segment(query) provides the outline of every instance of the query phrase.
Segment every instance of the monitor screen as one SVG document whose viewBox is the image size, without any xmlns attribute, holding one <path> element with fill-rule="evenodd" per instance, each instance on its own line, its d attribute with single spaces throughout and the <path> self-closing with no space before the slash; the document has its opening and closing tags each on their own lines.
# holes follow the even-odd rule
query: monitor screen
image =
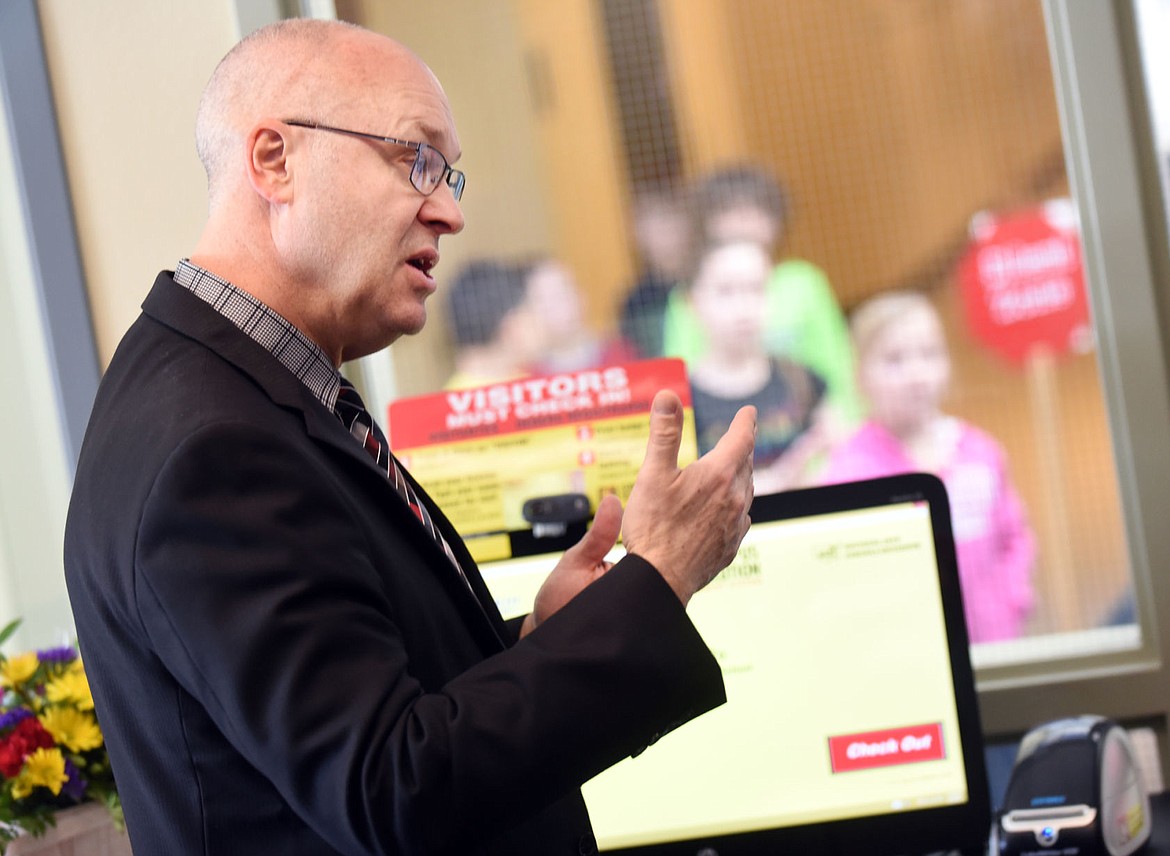
<svg viewBox="0 0 1170 856">
<path fill-rule="evenodd" d="M 976 696 L 969 658 L 945 489 L 935 477 L 916 474 L 759 497 L 753 505 L 751 527 L 734 562 L 691 601 L 687 611 L 722 666 L 728 702 L 670 734 L 636 758 L 626 760 L 587 783 L 583 790 L 602 852 L 641 854 L 755 854 L 784 852 L 892 854 L 979 847 L 987 836 L 990 814 Z M 539 539 L 518 538 L 520 556 L 483 563 L 484 576 L 506 616 L 528 611 L 537 587 L 558 556 L 542 549 Z"/>
</svg>

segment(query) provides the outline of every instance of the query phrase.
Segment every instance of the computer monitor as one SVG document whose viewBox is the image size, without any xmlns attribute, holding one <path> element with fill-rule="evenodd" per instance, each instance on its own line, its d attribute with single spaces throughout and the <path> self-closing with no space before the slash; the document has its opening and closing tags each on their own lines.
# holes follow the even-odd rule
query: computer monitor
<svg viewBox="0 0 1170 856">
<path fill-rule="evenodd" d="M 752 508 L 752 524 L 735 561 L 689 603 L 688 612 L 723 668 L 728 702 L 665 737 L 638 757 L 624 761 L 587 783 L 583 790 L 603 853 L 727 856 L 786 853 L 879 855 L 984 849 L 990 822 L 989 798 L 976 695 L 970 663 L 946 492 L 934 476 L 914 474 L 757 497 Z M 526 534 L 513 538 L 520 556 L 482 563 L 484 576 L 506 615 L 524 612 L 557 555 Z"/>
</svg>

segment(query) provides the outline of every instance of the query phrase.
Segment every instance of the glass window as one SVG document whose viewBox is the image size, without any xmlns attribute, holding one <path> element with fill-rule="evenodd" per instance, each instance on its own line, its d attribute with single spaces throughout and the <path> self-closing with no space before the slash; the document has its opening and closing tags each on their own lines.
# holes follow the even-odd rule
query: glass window
<svg viewBox="0 0 1170 856">
<path fill-rule="evenodd" d="M 70 638 L 72 623 L 61 568 L 61 544 L 68 493 L 69 474 L 62 434 L 52 428 L 61 422 L 47 350 L 24 214 L 18 192 L 17 173 L 4 88 L 0 86 L 0 284 L 0 338 L 9 344 L 7 359 L 0 361 L 0 398 L 8 403 L 7 418 L 0 420 L 0 446 L 9 451 L 0 456 L 0 625 L 19 617 L 26 621 L 17 642 L 61 644 Z"/>
<path fill-rule="evenodd" d="M 776 430 L 777 461 L 808 436 L 817 441 L 773 489 L 910 468 L 939 472 L 951 493 L 976 664 L 986 685 L 1013 682 L 1020 666 L 1152 652 L 1151 621 L 1142 619 L 1147 540 L 1132 425 L 1138 341 L 1158 343 L 1157 326 L 1146 316 L 1135 340 L 1117 326 L 1125 289 L 1150 289 L 1146 279 L 1122 283 L 1082 234 L 1083 211 L 1093 214 L 1093 240 L 1121 224 L 1137 235 L 1131 209 L 1102 224 L 1089 161 L 1109 145 L 1069 152 L 1082 94 L 1071 81 L 1084 53 L 1114 56 L 1125 47 L 1112 13 L 1027 3 L 639 0 L 491 5 L 455 1 L 440 34 L 427 13 L 356 0 L 337 2 L 338 15 L 392 34 L 415 47 L 436 70 L 452 100 L 465 154 L 467 228 L 444 251 L 440 291 L 427 332 L 393 349 L 396 396 L 429 393 L 451 382 L 488 382 L 489 375 L 461 375 L 459 346 L 475 323 L 507 332 L 509 308 L 460 308 L 449 298 L 482 264 L 478 290 L 520 308 L 512 339 L 502 335 L 501 373 L 571 370 L 581 353 L 685 358 L 698 410 L 759 394 L 795 436 Z M 540 271 L 562 289 L 543 310 L 532 295 Z M 1111 77 L 1107 98 L 1124 103 L 1124 78 Z M 560 329 L 547 306 L 558 306 L 570 320 Z M 1127 115 L 1113 132 L 1131 133 Z M 1167 393 L 1152 380 L 1161 408 Z"/>
</svg>

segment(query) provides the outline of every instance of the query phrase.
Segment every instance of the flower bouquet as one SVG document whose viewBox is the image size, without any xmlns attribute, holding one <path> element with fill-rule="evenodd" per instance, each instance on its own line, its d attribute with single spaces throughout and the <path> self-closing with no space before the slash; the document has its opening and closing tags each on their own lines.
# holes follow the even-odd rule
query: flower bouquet
<svg viewBox="0 0 1170 856">
<path fill-rule="evenodd" d="M 96 721 L 92 696 L 77 650 L 69 646 L 6 656 L 0 653 L 0 844 L 0 849 L 22 834 L 38 836 L 55 823 L 55 811 L 86 802 L 102 802 L 109 811 L 116 827 L 123 827 L 121 808 L 102 734 Z M 0 647 L 19 625 L 19 619 L 0 630 Z"/>
</svg>

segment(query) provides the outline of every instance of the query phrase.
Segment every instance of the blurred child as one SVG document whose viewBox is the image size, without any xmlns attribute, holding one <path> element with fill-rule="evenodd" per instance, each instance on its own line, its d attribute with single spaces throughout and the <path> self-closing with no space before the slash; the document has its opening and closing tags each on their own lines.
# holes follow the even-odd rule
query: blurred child
<svg viewBox="0 0 1170 856">
<path fill-rule="evenodd" d="M 628 362 L 637 358 L 636 352 L 622 338 L 608 338 L 597 335 L 586 323 L 580 290 L 573 274 L 565 265 L 551 258 L 542 258 L 523 268 L 525 287 L 525 303 L 530 315 L 541 327 L 542 350 L 536 354 L 531 368 L 535 373 L 546 374 L 580 370 Z"/>
<path fill-rule="evenodd" d="M 688 306 L 702 325 L 708 348 L 690 369 L 694 415 L 700 455 L 712 448 L 740 407 L 750 404 L 758 408 L 758 426 L 754 462 L 754 481 L 757 494 L 774 493 L 804 484 L 807 463 L 824 448 L 825 442 L 820 419 L 825 386 L 819 377 L 793 361 L 770 354 L 764 344 L 764 308 L 767 302 L 766 285 L 772 264 L 768 253 L 756 242 L 741 240 L 712 246 L 701 255 L 687 289 Z"/>
<path fill-rule="evenodd" d="M 825 381 L 835 423 L 852 426 L 860 416 L 848 327 L 824 270 L 803 259 L 787 258 L 774 265 L 768 278 L 764 333 L 767 350 L 809 367 Z M 690 202 L 694 224 L 694 240 L 700 245 L 738 240 L 757 241 L 770 256 L 780 244 L 789 213 L 788 195 L 772 175 L 754 166 L 731 166 L 714 171 L 697 184 Z M 664 354 L 683 358 L 690 366 L 700 359 L 708 345 L 703 330 L 678 289 L 669 298 L 664 318 Z"/>
<path fill-rule="evenodd" d="M 527 287 L 523 271 L 516 266 L 485 258 L 468 263 L 452 281 L 448 295 L 448 317 L 455 344 L 455 370 L 444 386 L 448 389 L 464 388 L 525 376 L 530 365 L 544 349 L 543 329 L 527 303 Z"/>
<path fill-rule="evenodd" d="M 629 290 L 620 313 L 620 330 L 624 339 L 631 344 L 642 359 L 663 356 L 663 330 L 667 301 L 673 287 L 683 279 L 690 252 L 691 227 L 689 214 L 677 194 L 667 189 L 643 191 L 635 199 L 632 212 L 633 234 L 639 257 L 640 271 L 639 279 Z"/>
<path fill-rule="evenodd" d="M 863 303 L 853 312 L 852 329 L 859 389 L 869 408 L 868 419 L 847 442 L 834 449 L 821 480 L 827 483 L 864 479 L 919 470 L 936 474 L 945 482 L 950 502 L 969 636 L 973 643 L 1019 637 L 1033 606 L 1032 575 L 1035 544 L 1020 500 L 1010 481 L 1004 454 L 998 443 L 983 431 L 939 410 L 950 376 L 950 363 L 941 322 L 931 302 L 920 293 L 886 292 Z"/>
</svg>

